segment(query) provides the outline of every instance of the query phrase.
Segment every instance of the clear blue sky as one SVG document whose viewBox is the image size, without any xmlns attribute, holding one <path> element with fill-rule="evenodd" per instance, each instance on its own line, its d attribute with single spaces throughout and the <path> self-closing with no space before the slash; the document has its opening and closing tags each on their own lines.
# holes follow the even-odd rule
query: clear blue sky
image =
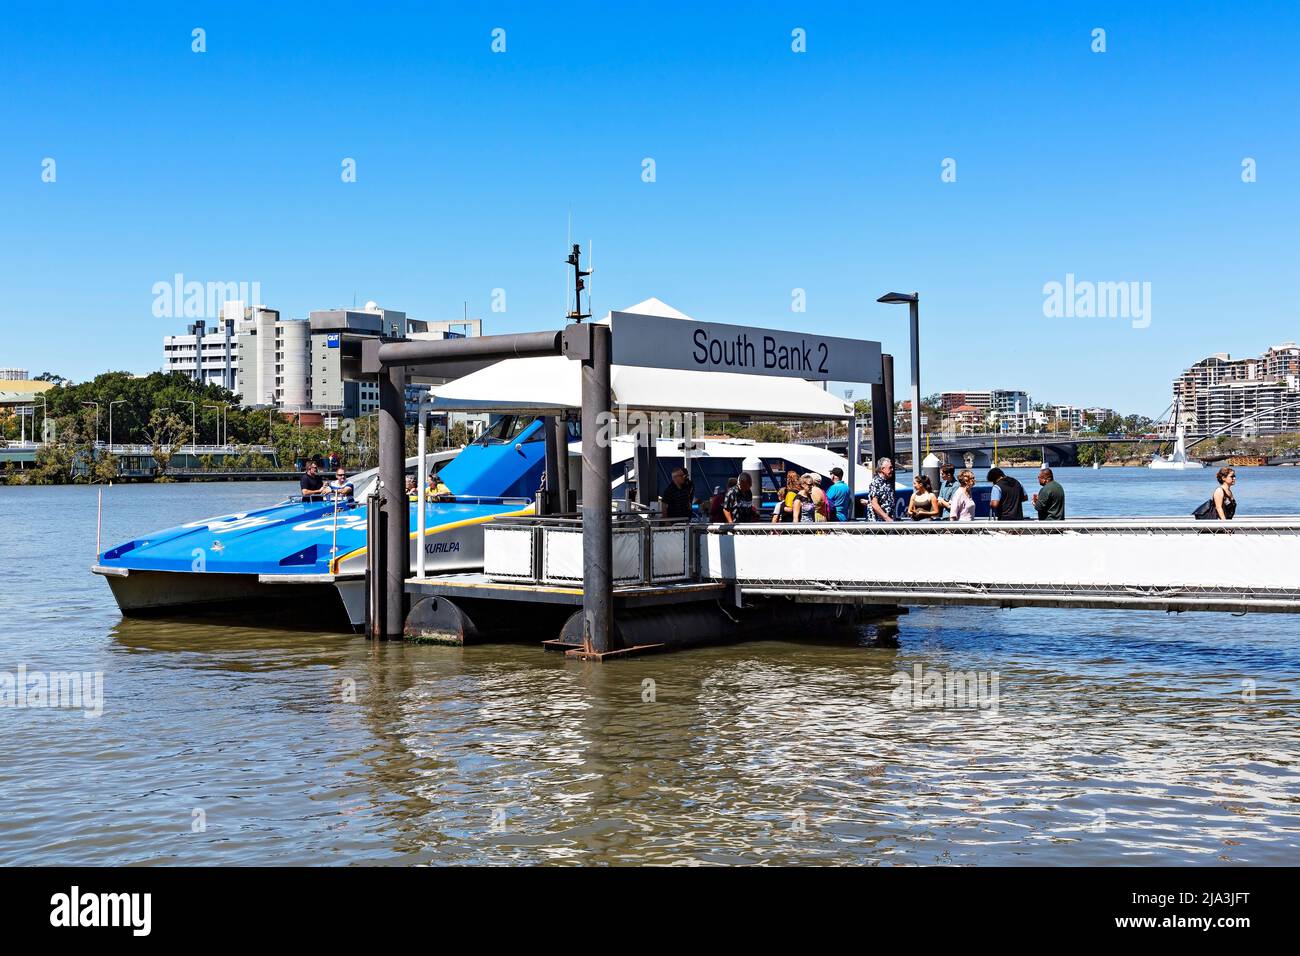
<svg viewBox="0 0 1300 956">
<path fill-rule="evenodd" d="M 1104 404 L 1153 415 L 1167 403 L 1171 376 L 1213 350 L 1247 355 L 1300 334 L 1300 3 L 913 4 L 748 4 L 746 13 L 702 12 L 700 4 L 411 3 L 378 13 L 365 4 L 260 4 L 5 5 L 0 30 L 0 362 L 84 378 L 108 368 L 150 371 L 161 363 L 161 337 L 185 324 L 152 316 L 152 285 L 179 272 L 192 281 L 260 281 L 264 300 L 287 316 L 370 298 L 420 318 L 459 318 L 463 299 L 491 333 L 553 327 L 562 321 L 567 217 L 578 241 L 595 240 L 595 307 L 600 314 L 654 294 L 698 318 L 877 338 L 900 358 L 899 392 L 906 386 L 906 310 L 873 302 L 890 289 L 922 292 L 923 388 L 1026 387 L 1036 400 Z M 1125 319 L 1043 318 L 1043 284 L 1066 277 L 1152 283 L 1151 327 L 1137 330 Z M 1241 182 L 1242 158 L 1257 160 L 1258 182 Z M 191 53 L 192 28 L 206 29 L 207 53 Z M 490 312 L 492 289 L 506 289 L 507 313 Z M 806 289 L 807 312 L 791 313 L 791 289 Z M 791 52 L 793 28 L 807 30 L 807 53 Z M 357 160 L 357 183 L 340 180 L 344 157 Z M 43 158 L 57 160 L 57 182 L 41 182 Z M 957 182 L 940 182 L 941 162 L 957 160 Z M 1093 28 L 1106 29 L 1106 53 L 1091 52 Z M 489 49 L 495 27 L 506 29 L 506 53 Z M 642 158 L 655 159 L 657 182 L 642 182 Z"/>
</svg>

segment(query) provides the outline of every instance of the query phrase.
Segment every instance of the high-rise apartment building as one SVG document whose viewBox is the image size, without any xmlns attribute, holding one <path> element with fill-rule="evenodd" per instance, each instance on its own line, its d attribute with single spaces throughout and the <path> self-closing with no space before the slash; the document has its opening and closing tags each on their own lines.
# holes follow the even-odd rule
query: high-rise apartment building
<svg viewBox="0 0 1300 956">
<path fill-rule="evenodd" d="M 1204 434 L 1221 433 L 1240 436 L 1265 435 L 1300 430 L 1300 408 L 1286 408 L 1290 404 L 1300 405 L 1300 346 L 1287 342 L 1267 349 L 1261 356 L 1234 360 L 1226 353 L 1214 353 L 1185 370 L 1173 380 L 1173 404 L 1178 420 L 1192 431 Z"/>
</svg>

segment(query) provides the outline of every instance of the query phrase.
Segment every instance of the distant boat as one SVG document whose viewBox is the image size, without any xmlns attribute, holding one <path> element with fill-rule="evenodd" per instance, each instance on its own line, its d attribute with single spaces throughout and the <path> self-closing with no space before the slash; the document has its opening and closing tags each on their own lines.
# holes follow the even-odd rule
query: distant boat
<svg viewBox="0 0 1300 956">
<path fill-rule="evenodd" d="M 1148 467 L 1158 470 L 1193 470 L 1205 467 L 1203 462 L 1188 458 L 1186 450 L 1184 427 L 1179 423 L 1176 432 L 1177 436 L 1173 453 L 1167 458 L 1161 456 L 1158 452 L 1154 455 Z"/>
<path fill-rule="evenodd" d="M 1100 468 L 1100 462 L 1095 460 L 1092 464 L 1092 469 L 1096 469 Z"/>
</svg>

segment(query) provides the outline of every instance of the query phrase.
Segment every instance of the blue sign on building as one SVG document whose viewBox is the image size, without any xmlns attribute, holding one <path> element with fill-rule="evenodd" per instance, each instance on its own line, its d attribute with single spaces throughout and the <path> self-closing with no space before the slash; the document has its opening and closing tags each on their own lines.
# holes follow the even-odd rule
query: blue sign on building
<svg viewBox="0 0 1300 956">
<path fill-rule="evenodd" d="M 327 336 L 327 348 L 340 348 L 340 333 L 329 333 Z"/>
</svg>

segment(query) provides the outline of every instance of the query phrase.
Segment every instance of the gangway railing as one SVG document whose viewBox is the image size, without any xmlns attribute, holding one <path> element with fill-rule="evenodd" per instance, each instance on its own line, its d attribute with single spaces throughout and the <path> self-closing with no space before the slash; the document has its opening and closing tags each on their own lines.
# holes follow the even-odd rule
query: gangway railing
<svg viewBox="0 0 1300 956">
<path fill-rule="evenodd" d="M 505 582 L 560 586 L 582 586 L 585 563 L 581 517 L 572 516 L 498 518 L 484 525 L 484 574 L 491 579 Z M 695 571 L 692 526 L 686 521 L 635 514 L 612 515 L 612 578 L 615 586 L 654 585 L 693 580 Z"/>
<path fill-rule="evenodd" d="M 1300 516 L 1276 516 L 1221 522 L 1179 518 L 1082 519 L 1054 522 L 953 521 L 711 525 L 697 533 L 699 578 L 735 583 L 742 594 L 790 597 L 801 600 L 925 604 L 1123 608 L 1172 610 L 1300 612 Z"/>
</svg>

